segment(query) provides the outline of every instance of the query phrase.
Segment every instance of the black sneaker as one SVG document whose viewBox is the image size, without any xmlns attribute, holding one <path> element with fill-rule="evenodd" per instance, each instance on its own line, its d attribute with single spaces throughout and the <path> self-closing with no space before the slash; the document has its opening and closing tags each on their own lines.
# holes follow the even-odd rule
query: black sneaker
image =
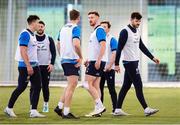
<svg viewBox="0 0 180 125">
<path fill-rule="evenodd" d="M 59 109 L 58 105 L 54 110 L 54 112 L 55 112 L 60 116 L 62 117 L 63 116 L 62 109 Z"/>
<path fill-rule="evenodd" d="M 69 115 L 64 115 L 63 113 L 62 118 L 64 119 L 80 119 L 80 118 L 75 116 L 71 113 L 67 114 Z"/>
</svg>

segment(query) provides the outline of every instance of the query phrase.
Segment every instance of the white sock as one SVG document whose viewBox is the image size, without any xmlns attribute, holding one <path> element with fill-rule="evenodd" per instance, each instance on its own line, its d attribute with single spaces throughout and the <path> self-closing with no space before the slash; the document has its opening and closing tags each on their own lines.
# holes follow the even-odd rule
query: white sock
<svg viewBox="0 0 180 125">
<path fill-rule="evenodd" d="M 44 102 L 44 106 L 48 106 L 48 102 Z"/>
<path fill-rule="evenodd" d="M 64 112 L 63 110 L 64 115 L 68 115 L 70 111 L 70 107 L 64 107 Z"/>
<path fill-rule="evenodd" d="M 96 106 L 98 108 L 102 108 L 103 106 L 102 102 L 100 98 L 99 98 L 95 100 Z"/>
<path fill-rule="evenodd" d="M 64 103 L 60 102 L 58 104 L 59 109 L 63 109 L 63 107 Z"/>
</svg>

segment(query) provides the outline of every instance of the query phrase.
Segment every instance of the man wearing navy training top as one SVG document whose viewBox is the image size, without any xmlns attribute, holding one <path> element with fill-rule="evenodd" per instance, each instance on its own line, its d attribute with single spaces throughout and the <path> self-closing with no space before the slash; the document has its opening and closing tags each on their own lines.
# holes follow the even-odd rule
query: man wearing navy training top
<svg viewBox="0 0 180 125">
<path fill-rule="evenodd" d="M 37 53 L 38 59 L 41 75 L 42 88 L 44 103 L 43 108 L 43 112 L 49 112 L 48 104 L 50 92 L 49 93 L 49 88 L 50 74 L 53 70 L 54 65 L 56 56 L 56 51 L 54 42 L 53 38 L 46 34 L 45 31 L 45 23 L 43 21 L 39 21 L 39 28 L 36 35 L 37 43 L 37 48 L 38 46 Z"/>
<path fill-rule="evenodd" d="M 19 70 L 18 84 L 17 88 L 14 90 L 9 100 L 9 101 L 8 105 L 4 111 L 8 116 L 12 117 L 16 117 L 15 113 L 13 111 L 13 107 L 17 99 L 22 93 L 26 88 L 28 84 L 29 79 L 31 83 L 31 92 L 32 90 L 31 101 L 32 107 L 30 113 L 30 117 L 34 118 L 35 117 L 45 117 L 44 115 L 40 114 L 37 110 L 37 109 L 39 98 L 41 87 L 40 72 L 38 64 L 37 53 L 37 43 L 36 38 L 34 34 L 34 32 L 38 30 L 39 24 L 39 17 L 35 15 L 30 15 L 27 19 L 28 25 L 27 29 L 25 29 L 20 33 L 18 45 L 16 52 L 16 56 L 15 58 L 18 62 L 18 72 Z"/>
<path fill-rule="evenodd" d="M 115 64 L 115 70 L 120 73 L 119 62 L 121 55 L 121 51 L 122 53 L 122 57 L 123 63 L 125 70 L 124 77 L 124 81 L 121 89 L 119 93 L 117 104 L 114 114 L 116 116 L 129 115 L 123 111 L 122 108 L 123 101 L 126 95 L 132 84 L 133 84 L 136 92 L 136 95 L 142 107 L 143 107 L 145 116 L 149 116 L 154 114 L 160 110 L 156 109 L 155 109 L 148 107 L 144 98 L 143 91 L 143 87 L 141 78 L 138 66 L 139 60 L 139 52 L 140 50 L 148 57 L 157 64 L 161 63 L 160 62 L 159 59 L 155 58 L 149 51 L 145 46 L 142 41 L 140 33 L 138 29 L 139 26 L 141 22 L 141 18 L 142 18 L 141 14 L 137 12 L 133 12 L 131 15 L 131 23 L 124 28 L 120 33 L 119 40 L 116 57 Z"/>
<path fill-rule="evenodd" d="M 101 25 L 104 29 L 106 33 L 106 39 L 108 54 L 108 62 L 107 62 L 104 70 L 102 74 L 100 83 L 101 97 L 102 103 L 104 100 L 104 89 L 105 81 L 107 81 L 107 86 L 109 90 L 109 93 L 111 97 L 112 103 L 112 111 L 113 113 L 116 107 L 117 99 L 117 94 L 115 88 L 115 75 L 114 66 L 116 54 L 117 46 L 117 41 L 114 36 L 111 35 L 110 32 L 111 25 L 109 21 L 103 21 L 102 20 Z"/>
<path fill-rule="evenodd" d="M 93 28 L 93 32 L 91 33 L 90 38 L 88 45 L 88 58 L 86 62 L 85 61 L 86 70 L 85 81 L 83 84 L 84 88 L 86 88 L 92 97 L 94 101 L 95 105 L 94 111 L 86 115 L 88 117 L 96 116 L 106 111 L 106 110 L 103 104 L 102 105 L 101 96 L 100 88 L 99 86 L 102 73 L 105 67 L 105 65 L 108 59 L 107 58 L 107 52 L 106 45 L 107 47 L 106 40 L 106 34 L 103 27 L 101 25 L 100 27 L 99 17 L 99 13 L 95 11 L 92 11 L 88 13 L 88 18 L 90 26 Z"/>
<path fill-rule="evenodd" d="M 68 84 L 62 96 L 61 97 L 57 107 L 54 110 L 58 115 L 65 119 L 75 119 L 79 118 L 75 116 L 70 112 L 70 107 L 73 94 L 78 82 L 79 74 L 79 72 L 82 60 L 82 56 L 80 44 L 80 28 L 77 24 L 79 23 L 80 19 L 80 15 L 79 11 L 73 9 L 73 10 L 70 11 L 70 22 L 65 25 L 64 25 L 60 31 L 58 39 L 58 44 L 57 48 L 61 58 L 61 64 L 64 71 L 64 74 L 67 78 Z"/>
</svg>

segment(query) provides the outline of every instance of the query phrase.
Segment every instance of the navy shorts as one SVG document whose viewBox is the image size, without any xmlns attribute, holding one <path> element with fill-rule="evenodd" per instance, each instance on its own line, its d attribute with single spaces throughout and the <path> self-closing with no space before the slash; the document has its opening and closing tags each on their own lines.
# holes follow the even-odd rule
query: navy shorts
<svg viewBox="0 0 180 125">
<path fill-rule="evenodd" d="M 86 69 L 86 74 L 89 75 L 97 77 L 101 77 L 102 74 L 105 67 L 105 65 L 106 63 L 102 61 L 101 60 L 100 68 L 97 70 L 95 67 L 95 62 L 97 61 L 90 61 L 88 67 Z"/>
<path fill-rule="evenodd" d="M 64 71 L 64 75 L 67 76 L 69 76 L 74 75 L 79 76 L 79 74 L 80 68 L 76 68 L 75 65 L 75 64 L 68 63 L 64 63 L 63 62 L 62 67 Z"/>
</svg>

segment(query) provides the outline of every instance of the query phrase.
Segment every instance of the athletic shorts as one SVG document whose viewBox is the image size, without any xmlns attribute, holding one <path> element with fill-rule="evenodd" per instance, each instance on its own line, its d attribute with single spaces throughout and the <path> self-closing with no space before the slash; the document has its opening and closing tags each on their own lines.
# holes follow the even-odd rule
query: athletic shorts
<svg viewBox="0 0 180 125">
<path fill-rule="evenodd" d="M 106 63 L 102 61 L 101 60 L 100 68 L 97 70 L 95 67 L 95 62 L 97 61 L 90 61 L 88 67 L 86 69 L 86 74 L 89 75 L 97 77 L 101 77 L 102 74 L 105 67 L 105 65 Z"/>
<path fill-rule="evenodd" d="M 64 75 L 67 76 L 69 76 L 74 75 L 79 76 L 79 74 L 80 68 L 76 68 L 75 65 L 75 64 L 68 63 L 64 63 L 63 62 L 62 67 L 64 71 Z"/>
</svg>

